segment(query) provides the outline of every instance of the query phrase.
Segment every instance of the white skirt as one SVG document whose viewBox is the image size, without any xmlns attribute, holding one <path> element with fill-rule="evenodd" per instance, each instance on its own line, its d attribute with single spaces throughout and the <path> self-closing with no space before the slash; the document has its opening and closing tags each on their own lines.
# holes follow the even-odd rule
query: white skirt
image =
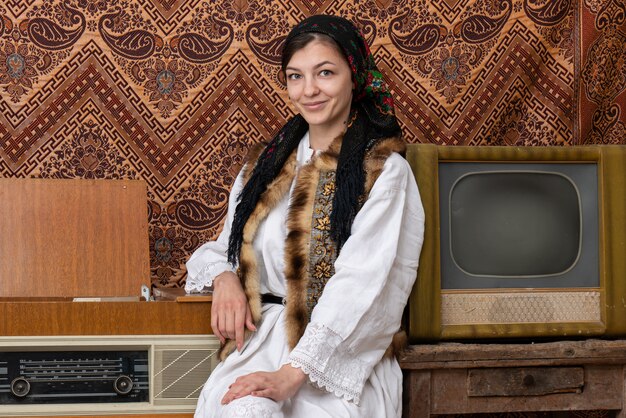
<svg viewBox="0 0 626 418">
<path fill-rule="evenodd" d="M 286 337 L 284 307 L 277 304 L 268 304 L 263 306 L 263 319 L 257 330 L 244 346 L 241 352 L 235 351 L 215 368 L 205 385 L 199 398 L 195 418 L 221 417 L 290 418 L 356 417 L 387 418 L 400 417 L 402 404 L 402 374 L 396 359 L 384 358 L 375 367 L 361 394 L 359 405 L 305 383 L 294 397 L 286 401 L 276 402 L 266 398 L 247 396 L 236 400 L 227 405 L 221 405 L 221 399 L 238 376 L 260 371 L 275 371 L 288 362 L 289 350 Z"/>
</svg>

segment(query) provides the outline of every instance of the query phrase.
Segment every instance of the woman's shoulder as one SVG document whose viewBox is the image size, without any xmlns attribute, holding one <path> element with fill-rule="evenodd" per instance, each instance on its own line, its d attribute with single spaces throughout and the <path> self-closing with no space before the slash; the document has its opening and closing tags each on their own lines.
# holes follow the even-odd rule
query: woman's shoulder
<svg viewBox="0 0 626 418">
<path fill-rule="evenodd" d="M 369 152 L 369 157 L 373 159 L 379 159 L 377 158 L 385 159 L 393 153 L 396 153 L 404 155 L 406 152 L 406 142 L 402 138 L 398 137 L 389 137 L 380 140 L 375 144 Z"/>
<path fill-rule="evenodd" d="M 413 175 L 412 170 L 408 162 L 404 157 L 404 156 L 397 152 L 392 152 L 385 161 L 382 172 L 379 177 L 379 180 L 390 183 L 395 185 L 395 188 L 404 188 L 409 181 L 413 179 Z"/>
<path fill-rule="evenodd" d="M 364 166 L 366 173 L 365 191 L 371 190 L 374 185 L 386 169 L 387 161 L 392 154 L 404 154 L 406 147 L 405 141 L 398 137 L 388 137 L 380 140 L 368 151 L 364 162 Z"/>
<path fill-rule="evenodd" d="M 395 184 L 394 189 L 406 183 L 407 179 L 411 172 L 410 167 L 404 157 L 406 150 L 406 144 L 402 139 L 395 137 L 382 139 L 369 153 L 366 164 L 366 170 L 368 174 L 368 182 L 370 186 L 380 185 L 380 183 Z"/>
</svg>

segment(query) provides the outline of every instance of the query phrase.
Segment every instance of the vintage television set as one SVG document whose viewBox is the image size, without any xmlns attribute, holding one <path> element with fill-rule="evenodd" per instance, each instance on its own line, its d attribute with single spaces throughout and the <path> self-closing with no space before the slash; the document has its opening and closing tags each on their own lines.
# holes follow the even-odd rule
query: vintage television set
<svg viewBox="0 0 626 418">
<path fill-rule="evenodd" d="M 525 147 L 439 146 L 431 144 L 409 145 L 407 156 L 418 183 L 426 215 L 425 239 L 416 283 L 409 303 L 408 328 L 410 341 L 521 339 L 600 337 L 626 336 L 626 146 Z"/>
</svg>

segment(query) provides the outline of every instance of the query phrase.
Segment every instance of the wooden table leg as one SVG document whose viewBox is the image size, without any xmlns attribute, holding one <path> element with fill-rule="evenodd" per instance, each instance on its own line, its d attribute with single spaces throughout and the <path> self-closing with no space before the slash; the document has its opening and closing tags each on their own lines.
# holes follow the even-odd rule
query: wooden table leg
<svg viewBox="0 0 626 418">
<path fill-rule="evenodd" d="M 626 366 L 624 366 L 622 370 L 622 393 L 623 391 L 622 398 L 622 409 L 617 413 L 616 418 L 626 418 Z"/>
<path fill-rule="evenodd" d="M 431 384 L 430 386 L 431 375 L 431 371 L 413 370 L 405 371 L 404 386 L 404 403 L 403 418 L 429 418 L 431 407 Z"/>
</svg>

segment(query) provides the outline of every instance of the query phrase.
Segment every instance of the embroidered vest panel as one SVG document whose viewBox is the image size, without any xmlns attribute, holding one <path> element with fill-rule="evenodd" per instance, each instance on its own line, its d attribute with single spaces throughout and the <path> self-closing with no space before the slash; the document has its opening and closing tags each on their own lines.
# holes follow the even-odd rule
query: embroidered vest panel
<svg viewBox="0 0 626 418">
<path fill-rule="evenodd" d="M 307 290 L 307 298 L 308 320 L 310 320 L 311 313 L 323 291 L 325 286 L 328 281 L 335 273 L 334 265 L 337 254 L 336 244 L 332 239 L 330 235 L 330 217 L 335 189 L 335 171 L 323 171 L 320 174 L 315 196 L 316 196 L 311 221 L 311 230 L 309 260 L 309 284 Z"/>
</svg>

